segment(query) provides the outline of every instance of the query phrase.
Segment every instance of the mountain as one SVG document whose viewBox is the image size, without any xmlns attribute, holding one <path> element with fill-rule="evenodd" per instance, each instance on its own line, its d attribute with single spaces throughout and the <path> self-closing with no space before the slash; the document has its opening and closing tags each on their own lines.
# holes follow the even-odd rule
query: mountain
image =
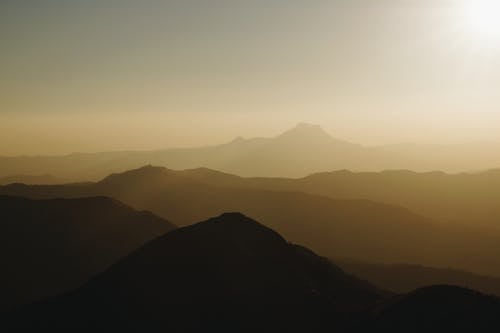
<svg viewBox="0 0 500 333">
<path fill-rule="evenodd" d="M 76 288 L 123 256 L 134 250 L 146 242 L 174 228 L 172 224 L 150 213 L 137 211 L 113 199 L 101 197 L 74 199 L 31 200 L 18 197 L 0 196 L 0 260 L 2 264 L 0 309 L 9 308 L 20 304 L 24 304 Z"/>
<path fill-rule="evenodd" d="M 90 154 L 78 153 L 65 156 L 7 157 L 0 157 L 0 176 L 22 172 L 27 174 L 45 172 L 76 181 L 86 181 L 100 178 L 110 173 L 123 171 L 147 164 L 163 165 L 178 169 L 208 167 L 243 175 L 259 176 L 264 175 L 277 175 L 299 176 L 315 172 L 350 166 L 354 167 L 353 162 L 358 167 L 363 166 L 363 152 L 372 152 L 367 148 L 335 139 L 318 126 L 306 124 L 299 124 L 294 128 L 276 137 L 247 139 L 239 138 L 225 144 L 206 147 L 175 149 L 169 149 L 154 151 L 137 151 L 107 152 Z"/>
<path fill-rule="evenodd" d="M 371 172 L 364 172 L 358 173 L 346 171 L 341 171 L 315 174 L 296 181 L 272 181 L 266 182 L 262 181 L 260 186 L 264 188 L 274 188 L 278 187 L 290 191 L 300 191 L 337 198 L 351 198 L 364 199 L 404 206 L 418 213 L 444 222 L 493 227 L 500 228 L 500 207 L 497 203 L 500 198 L 500 170 L 491 170 L 477 173 L 449 174 L 441 172 L 418 173 L 403 171 L 389 171 L 377 173 Z"/>
<path fill-rule="evenodd" d="M 276 137 L 244 139 L 240 137 L 228 143 L 213 146 L 189 148 L 178 148 L 150 151 L 130 151 L 91 153 L 76 153 L 64 156 L 38 156 L 0 157 L 0 177 L 9 176 L 13 174 L 31 174 L 44 173 L 56 175 L 74 182 L 97 180 L 108 174 L 135 168 L 148 164 L 167 166 L 174 169 L 184 169 L 205 167 L 245 176 L 271 176 L 302 177 L 312 173 L 340 169 L 362 170 L 367 171 L 400 168 L 420 169 L 418 160 L 408 159 L 398 152 L 394 152 L 386 148 L 366 147 L 333 138 L 319 126 L 302 123 Z M 498 164 L 487 165 L 489 167 L 500 165 Z"/>
<path fill-rule="evenodd" d="M 419 173 L 405 170 L 377 172 L 353 172 L 345 170 L 313 174 L 303 178 L 244 178 L 203 168 L 182 171 L 178 174 L 212 185 L 236 188 L 245 188 L 277 191 L 302 192 L 316 195 L 327 196 L 334 199 L 361 199 L 405 207 L 417 213 L 442 222 L 494 228 L 500 229 L 500 206 L 498 202 L 500 198 L 500 169 L 474 173 L 448 174 L 441 172 L 433 172 Z"/>
<path fill-rule="evenodd" d="M 92 153 L 76 153 L 64 156 L 38 156 L 0 157 L 0 178 L 14 174 L 30 174 L 47 173 L 75 182 L 97 180 L 111 173 L 121 172 L 148 164 L 163 166 L 175 169 L 210 168 L 247 177 L 304 177 L 313 173 L 347 169 L 353 171 L 379 171 L 393 169 L 406 169 L 418 171 L 426 171 L 440 170 L 448 172 L 461 172 L 475 170 L 482 170 L 500 167 L 500 144 L 452 145 L 444 146 L 422 145 L 364 146 L 347 142 L 333 137 L 319 126 L 303 123 L 275 137 L 246 139 L 239 137 L 227 143 L 211 146 L 188 148 L 177 148 L 149 151 L 127 151 Z"/>
<path fill-rule="evenodd" d="M 13 176 L 9 176 L 0 178 L 0 185 L 5 185 L 14 183 L 35 184 L 61 184 L 65 183 L 65 181 L 50 175 L 15 175 Z"/>
<path fill-rule="evenodd" d="M 237 213 L 227 213 L 218 217 L 184 228 L 173 231 L 146 244 L 74 292 L 55 298 L 50 301 L 20 309 L 9 319 L 15 321 L 18 329 L 61 331 L 127 331 L 148 332 L 152 331 L 195 332 L 316 331 L 324 327 L 341 328 L 351 316 L 366 309 L 388 294 L 345 273 L 327 260 L 302 247 L 289 243 L 278 234 L 249 218 Z"/>
<path fill-rule="evenodd" d="M 99 182 L 79 185 L 33 186 L 18 184 L 0 187 L 0 194 L 16 195 L 34 198 L 76 197 L 101 195 L 115 198 L 137 209 L 148 210 L 182 227 L 228 211 L 238 211 L 262 221 L 268 226 L 278 231 L 291 241 L 302 244 L 325 256 L 351 258 L 362 261 L 389 263 L 406 263 L 437 267 L 452 267 L 485 275 L 500 276 L 500 269 L 497 264 L 500 253 L 500 231 L 441 223 L 414 213 L 402 207 L 365 200 L 337 199 L 291 191 L 275 190 L 234 186 L 234 180 L 240 178 L 205 169 L 185 171 L 175 171 L 159 167 L 149 166 L 109 176 Z M 220 185 L 213 184 L 217 178 Z"/>
<path fill-rule="evenodd" d="M 484 276 L 472 273 L 449 268 L 434 268 L 417 265 L 401 264 L 376 264 L 343 259 L 335 259 L 334 262 L 347 272 L 373 283 L 381 288 L 398 293 L 407 293 L 416 289 L 433 285 L 454 285 L 468 288 L 488 294 L 493 294 L 500 297 L 500 278 Z"/>
<path fill-rule="evenodd" d="M 75 291 L 7 313 L 1 322 L 10 331 L 93 332 L 356 332 L 430 332 L 452 328 L 456 333 L 468 329 L 477 333 L 499 330 L 500 302 L 498 298 L 488 296 L 466 289 L 449 286 L 436 286 L 420 289 L 404 295 L 392 295 L 346 273 L 329 261 L 300 246 L 289 243 L 276 232 L 239 213 L 227 213 L 206 221 L 172 231 L 144 245 Z"/>
<path fill-rule="evenodd" d="M 500 298 L 488 296 L 469 289 L 452 286 L 432 286 L 419 289 L 408 294 L 400 296 L 390 300 L 374 311 L 375 319 L 371 322 L 370 329 L 379 332 L 465 332 L 491 332 L 500 330 Z"/>
</svg>

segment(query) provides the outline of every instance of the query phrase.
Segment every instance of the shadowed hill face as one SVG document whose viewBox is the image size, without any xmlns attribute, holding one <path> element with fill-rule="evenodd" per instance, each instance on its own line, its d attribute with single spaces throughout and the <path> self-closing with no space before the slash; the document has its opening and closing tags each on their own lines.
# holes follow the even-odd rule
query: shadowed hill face
<svg viewBox="0 0 500 333">
<path fill-rule="evenodd" d="M 0 193 L 14 194 L 36 198 L 104 195 L 116 198 L 136 208 L 149 210 L 179 225 L 187 225 L 229 211 L 239 211 L 262 221 L 282 234 L 291 241 L 303 244 L 325 256 L 352 258 L 364 261 L 419 264 L 436 267 L 452 267 L 488 275 L 500 275 L 497 259 L 500 255 L 500 233 L 495 231 L 440 224 L 413 213 L 401 207 L 362 200 L 339 200 L 296 192 L 272 191 L 246 186 L 240 187 L 229 185 L 235 181 L 248 181 L 237 177 L 202 169 L 179 172 L 153 167 L 146 167 L 110 177 L 99 183 L 79 186 L 29 186 L 17 185 L 0 187 Z M 215 180 L 220 180 L 220 186 L 214 184 Z"/>
<path fill-rule="evenodd" d="M 365 310 L 386 294 L 368 284 L 348 275 L 325 259 L 318 256 L 306 249 L 290 244 L 277 233 L 238 213 L 229 213 L 192 226 L 176 230 L 150 242 L 125 258 L 75 292 L 48 303 L 28 307 L 22 316 L 26 320 L 20 325 L 26 325 L 30 328 L 71 328 L 76 322 L 81 329 L 111 328 L 138 331 L 162 330 L 185 331 L 211 331 L 236 332 L 302 330 L 340 327 L 351 316 L 360 311 Z M 36 320 L 42 320 L 41 327 L 36 327 Z"/>
<path fill-rule="evenodd" d="M 420 289 L 392 300 L 375 311 L 376 320 L 372 328 L 381 332 L 492 332 L 500 329 L 500 298 L 486 296 L 477 292 L 467 289 L 451 286 L 433 286 Z"/>
<path fill-rule="evenodd" d="M 174 228 L 172 224 L 150 213 L 136 211 L 115 200 L 103 197 L 76 199 L 31 200 L 16 197 L 0 196 L 0 260 L 2 267 L 0 282 L 4 288 L 0 302 L 0 309 L 33 301 L 77 287 L 94 275 L 102 271 L 118 259 L 150 240 Z"/>
<path fill-rule="evenodd" d="M 393 296 L 347 274 L 327 260 L 302 247 L 290 244 L 277 233 L 239 213 L 228 213 L 191 226 L 175 230 L 146 244 L 77 290 L 45 302 L 21 308 L 9 314 L 2 322 L 8 329 L 13 322 L 18 330 L 49 330 L 53 332 L 79 331 L 172 332 L 365 332 L 434 332 L 438 329 L 444 332 L 448 329 L 486 332 L 499 330 L 500 300 L 458 287 L 440 286 L 420 289 L 405 295 Z"/>
</svg>

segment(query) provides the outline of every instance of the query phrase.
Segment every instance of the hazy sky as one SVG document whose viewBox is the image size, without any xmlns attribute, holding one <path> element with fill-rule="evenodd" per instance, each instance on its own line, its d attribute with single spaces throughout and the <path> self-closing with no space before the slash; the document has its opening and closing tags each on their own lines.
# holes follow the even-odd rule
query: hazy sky
<svg viewBox="0 0 500 333">
<path fill-rule="evenodd" d="M 500 21 L 500 7 L 495 0 L 289 0 L 136 0 L 1 0 L 0 8 L 0 155 L 59 153 L 124 149 L 149 149 L 225 142 L 236 136 L 274 136 L 299 121 L 318 123 L 337 137 L 365 144 L 405 142 L 451 142 L 500 140 Z"/>
</svg>

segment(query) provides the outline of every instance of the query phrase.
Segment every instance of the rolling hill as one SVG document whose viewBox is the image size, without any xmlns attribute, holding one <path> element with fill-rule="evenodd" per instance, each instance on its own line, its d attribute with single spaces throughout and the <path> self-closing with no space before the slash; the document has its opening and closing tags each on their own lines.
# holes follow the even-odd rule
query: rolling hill
<svg viewBox="0 0 500 333">
<path fill-rule="evenodd" d="M 344 200 L 290 191 L 272 191 L 255 188 L 229 186 L 222 181 L 226 176 L 207 170 L 180 172 L 149 166 L 119 174 L 113 174 L 96 183 L 61 186 L 30 186 L 18 184 L 0 187 L 0 193 L 35 198 L 76 197 L 102 195 L 115 198 L 138 209 L 148 210 L 180 226 L 184 226 L 229 211 L 239 211 L 255 218 L 281 233 L 291 241 L 302 244 L 325 256 L 350 258 L 371 262 L 419 264 L 434 267 L 452 267 L 481 274 L 500 276 L 500 268 L 496 265 L 500 252 L 500 232 L 488 229 L 443 224 L 413 213 L 402 207 L 365 200 Z M 220 187 L 210 183 L 207 176 L 199 177 L 207 173 L 220 180 Z"/>
<path fill-rule="evenodd" d="M 2 264 L 0 310 L 31 302 L 69 290 L 76 288 L 123 256 L 134 250 L 146 242 L 174 228 L 172 224 L 148 212 L 137 211 L 113 199 L 102 197 L 71 199 L 32 200 L 17 197 L 0 196 L 0 260 Z"/>
<path fill-rule="evenodd" d="M 383 264 L 367 263 L 344 259 L 334 259 L 334 262 L 347 272 L 371 282 L 377 286 L 386 290 L 390 290 L 397 293 L 407 293 L 416 289 L 433 285 L 454 285 L 468 288 L 482 292 L 486 294 L 493 294 L 500 297 L 500 278 L 489 277 L 449 268 L 438 268 L 426 267 L 418 265 L 398 264 Z"/>
<path fill-rule="evenodd" d="M 303 332 L 401 332 L 408 325 L 416 331 L 451 328 L 486 332 L 499 329 L 500 300 L 466 289 L 448 286 L 436 286 L 417 290 L 406 295 L 394 295 L 380 290 L 344 272 L 328 260 L 318 256 L 306 248 L 289 243 L 276 232 L 239 213 L 227 213 L 215 218 L 170 232 L 144 245 L 75 291 L 7 313 L 1 324 L 11 331 L 87 332 L 91 331 L 152 332 Z"/>
</svg>

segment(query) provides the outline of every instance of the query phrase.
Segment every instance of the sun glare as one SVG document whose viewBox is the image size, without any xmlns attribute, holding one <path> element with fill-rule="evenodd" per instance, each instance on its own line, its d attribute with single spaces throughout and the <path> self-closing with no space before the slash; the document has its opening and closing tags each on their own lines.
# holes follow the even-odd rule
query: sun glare
<svg viewBox="0 0 500 333">
<path fill-rule="evenodd" d="M 464 15 L 468 24 L 477 38 L 497 39 L 500 43 L 500 0 L 469 0 L 464 9 Z"/>
</svg>

